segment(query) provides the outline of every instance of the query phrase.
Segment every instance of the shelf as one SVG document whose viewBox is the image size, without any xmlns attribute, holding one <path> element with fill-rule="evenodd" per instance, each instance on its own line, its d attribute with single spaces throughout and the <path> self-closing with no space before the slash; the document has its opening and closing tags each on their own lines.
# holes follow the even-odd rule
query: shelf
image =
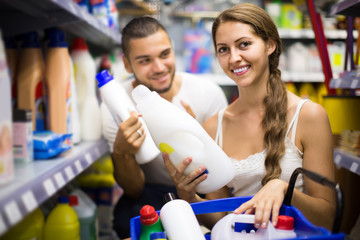
<svg viewBox="0 0 360 240">
<path fill-rule="evenodd" d="M 117 31 L 112 30 L 92 15 L 83 9 L 71 0 L 1 0 L 0 5 L 0 27 L 4 36 L 14 36 L 31 31 L 35 31 L 53 27 L 57 27 L 76 36 L 79 36 L 96 45 L 108 49 L 120 44 L 121 40 L 121 34 Z"/>
<path fill-rule="evenodd" d="M 278 30 L 279 34 L 282 39 L 315 39 L 315 34 L 313 30 L 314 29 L 285 29 L 279 28 Z M 333 30 L 325 30 L 324 33 L 326 38 L 329 39 L 346 39 L 347 37 L 347 31 L 344 29 L 335 29 Z M 353 32 L 354 38 L 358 37 L 358 33 L 355 29 Z"/>
<path fill-rule="evenodd" d="M 342 15 L 351 16 L 355 17 L 360 16 L 360 1 L 358 0 L 345 0 L 336 4 L 332 7 L 330 11 L 330 15 Z"/>
<path fill-rule="evenodd" d="M 108 148 L 105 139 L 94 142 L 84 142 L 77 145 L 60 157 L 55 159 L 36 161 L 24 164 L 15 164 L 15 175 L 13 180 L 8 184 L 0 187 L 0 236 L 21 220 L 25 216 L 39 206 L 74 178 L 81 173 L 87 168 L 96 160 L 108 153 Z"/>
<path fill-rule="evenodd" d="M 348 71 L 343 73 L 341 77 L 336 79 L 331 79 L 329 84 L 330 88 L 347 89 L 360 89 L 360 71 L 354 70 L 352 71 Z"/>
<path fill-rule="evenodd" d="M 116 0 L 116 4 L 118 8 L 118 13 L 121 15 L 151 15 L 158 14 L 160 10 L 156 5 L 155 3 L 151 3 L 137 0 Z"/>
<path fill-rule="evenodd" d="M 340 149 L 335 149 L 334 152 L 334 162 L 337 166 L 338 167 L 342 167 L 358 175 L 360 175 L 360 158 L 352 154 L 347 152 Z"/>
<path fill-rule="evenodd" d="M 282 80 L 285 82 L 324 82 L 324 74 L 321 72 L 313 72 L 315 73 L 307 72 L 295 72 L 283 71 L 282 69 Z M 214 74 L 208 73 L 210 74 L 196 74 L 199 76 L 212 81 L 216 83 L 221 86 L 235 86 L 235 82 L 226 75 L 221 73 L 212 73 Z"/>
</svg>

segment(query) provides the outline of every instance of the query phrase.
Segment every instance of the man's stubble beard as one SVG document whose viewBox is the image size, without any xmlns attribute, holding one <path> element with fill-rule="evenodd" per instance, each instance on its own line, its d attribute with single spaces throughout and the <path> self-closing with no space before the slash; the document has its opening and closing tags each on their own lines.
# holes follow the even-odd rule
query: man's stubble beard
<svg viewBox="0 0 360 240">
<path fill-rule="evenodd" d="M 149 86 L 149 85 L 142 82 L 137 78 L 135 73 L 134 72 L 134 76 L 136 84 L 140 85 L 141 84 L 147 87 L 152 91 L 155 91 L 160 94 L 160 93 L 164 93 L 170 90 L 172 86 L 174 81 L 175 73 L 176 72 L 174 68 L 174 71 L 171 77 L 171 79 L 170 83 L 168 87 L 163 89 L 155 89 Z"/>
</svg>

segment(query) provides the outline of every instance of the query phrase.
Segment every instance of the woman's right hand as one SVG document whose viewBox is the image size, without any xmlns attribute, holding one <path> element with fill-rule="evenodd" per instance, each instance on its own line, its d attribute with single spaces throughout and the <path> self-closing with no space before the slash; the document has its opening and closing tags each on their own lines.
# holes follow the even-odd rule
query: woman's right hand
<svg viewBox="0 0 360 240">
<path fill-rule="evenodd" d="M 196 202 L 196 192 L 195 190 L 196 186 L 207 178 L 207 174 L 202 173 L 207 169 L 203 165 L 186 176 L 184 173 L 186 169 L 192 162 L 192 158 L 190 157 L 185 158 L 179 165 L 178 167 L 174 166 L 170 159 L 168 154 L 165 151 L 163 154 L 164 163 L 168 171 L 170 176 L 176 187 L 178 196 L 182 199 L 188 201 L 189 203 Z"/>
</svg>

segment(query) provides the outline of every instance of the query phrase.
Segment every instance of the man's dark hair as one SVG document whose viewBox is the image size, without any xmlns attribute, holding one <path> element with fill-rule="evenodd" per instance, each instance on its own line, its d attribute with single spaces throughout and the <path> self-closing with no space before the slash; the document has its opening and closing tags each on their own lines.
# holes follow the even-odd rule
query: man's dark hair
<svg viewBox="0 0 360 240">
<path fill-rule="evenodd" d="M 129 47 L 129 43 L 131 39 L 143 38 L 153 34 L 160 30 L 160 29 L 167 33 L 166 29 L 158 22 L 155 18 L 147 16 L 143 16 L 143 17 L 134 18 L 123 28 L 122 33 L 122 38 L 121 45 L 123 52 L 127 58 L 130 50 Z"/>
</svg>

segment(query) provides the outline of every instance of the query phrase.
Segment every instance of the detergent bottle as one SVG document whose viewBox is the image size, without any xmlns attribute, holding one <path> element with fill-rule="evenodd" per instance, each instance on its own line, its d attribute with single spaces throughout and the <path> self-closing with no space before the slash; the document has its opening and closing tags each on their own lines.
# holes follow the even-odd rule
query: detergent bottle
<svg viewBox="0 0 360 240">
<path fill-rule="evenodd" d="M 192 157 L 192 161 L 185 171 L 186 175 L 192 172 L 202 166 L 206 167 L 207 178 L 196 187 L 196 191 L 204 194 L 212 192 L 217 190 L 224 186 L 234 178 L 234 167 L 230 159 L 208 134 L 203 128 L 192 116 L 161 97 L 158 93 L 151 91 L 143 85 L 139 85 L 133 90 L 132 94 L 133 98 L 137 104 L 136 106 L 149 129 L 150 133 L 161 152 L 166 152 L 176 167 L 187 157 Z"/>
<path fill-rule="evenodd" d="M 188 202 L 184 200 L 180 199 L 176 199 L 173 193 L 168 193 L 165 197 L 166 202 L 160 211 L 160 216 L 161 222 L 165 230 L 167 237 L 172 240 L 205 240 L 205 237 L 201 229 L 194 212 L 192 208 Z"/>
<path fill-rule="evenodd" d="M 109 109 L 118 125 L 130 117 L 130 111 L 137 111 L 130 97 L 122 86 L 114 80 L 113 76 L 110 75 L 106 69 L 96 75 L 101 96 L 103 100 Z M 139 164 L 143 164 L 149 162 L 159 155 L 160 153 L 154 142 L 151 137 L 151 135 L 143 119 L 139 118 L 142 123 L 142 128 L 144 129 L 146 136 L 144 141 L 139 150 L 135 155 L 135 159 Z"/>
<path fill-rule="evenodd" d="M 80 240 L 80 227 L 78 218 L 77 214 L 73 208 L 69 204 L 69 200 L 67 196 L 59 196 L 57 204 L 55 207 L 49 214 L 45 222 L 44 229 L 44 240 Z"/>
<path fill-rule="evenodd" d="M 81 38 L 74 38 L 71 52 L 71 56 L 74 66 L 75 82 L 77 93 L 77 99 L 78 103 L 81 127 L 81 139 L 84 141 L 95 141 L 100 139 L 102 134 L 101 129 L 101 117 L 100 106 L 98 100 L 96 96 L 96 65 L 94 60 L 90 54 L 85 39 Z"/>
<path fill-rule="evenodd" d="M 17 86 L 17 108 L 31 110 L 33 114 L 32 116 L 33 130 L 45 130 L 45 108 L 44 90 L 45 68 L 43 54 L 38 39 L 38 32 L 30 32 L 25 34 L 24 33 L 24 38 L 17 70 L 16 84 Z"/>
<path fill-rule="evenodd" d="M 65 40 L 65 35 L 63 31 L 53 28 L 50 32 L 50 38 L 46 54 L 46 63 L 45 74 L 47 90 L 48 118 L 48 129 L 56 133 L 63 134 L 70 133 L 72 132 L 71 117 L 71 94 L 70 71 L 70 63 L 68 50 L 68 46 Z"/>
<path fill-rule="evenodd" d="M 145 205 L 141 208 L 140 213 L 141 232 L 139 240 L 149 240 L 152 233 L 159 232 L 163 232 L 164 230 L 160 221 L 158 213 L 155 210 L 153 206 L 147 205 Z"/>
</svg>

